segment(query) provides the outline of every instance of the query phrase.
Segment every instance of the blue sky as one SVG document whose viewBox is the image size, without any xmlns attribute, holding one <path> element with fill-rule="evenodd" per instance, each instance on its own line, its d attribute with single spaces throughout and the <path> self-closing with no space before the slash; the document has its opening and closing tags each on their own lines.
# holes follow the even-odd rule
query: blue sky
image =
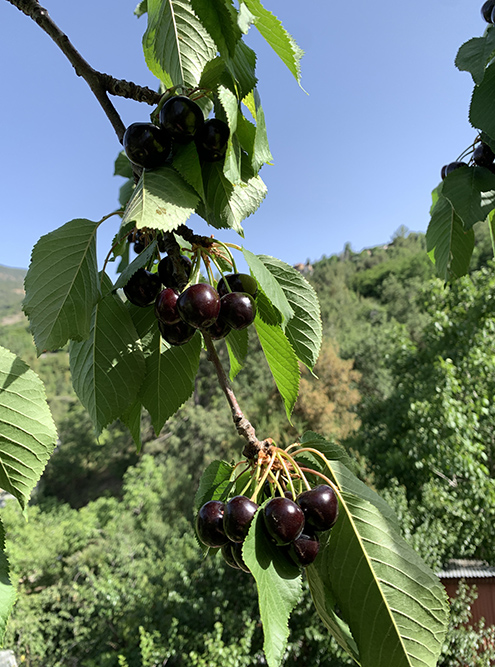
<svg viewBox="0 0 495 667">
<path fill-rule="evenodd" d="M 340 252 L 347 241 L 356 250 L 387 242 L 401 224 L 415 231 L 426 231 L 431 190 L 438 184 L 441 165 L 455 159 L 477 136 L 467 120 L 472 85 L 470 76 L 455 69 L 454 60 L 459 45 L 485 30 L 479 3 L 468 0 L 418 0 L 405 6 L 389 0 L 327 1 L 265 0 L 265 6 L 277 15 L 305 52 L 302 63 L 303 92 L 283 64 L 252 28 L 246 41 L 258 52 L 259 89 L 266 117 L 274 165 L 264 167 L 261 174 L 268 187 L 268 196 L 256 214 L 245 220 L 245 246 L 255 253 L 271 254 L 291 264 Z M 116 136 L 85 82 L 76 76 L 67 60 L 42 30 L 9 3 L 0 1 L 0 79 L 2 88 L 0 184 L 3 240 L 0 246 L 0 264 L 27 268 L 32 247 L 40 236 L 77 217 L 98 220 L 116 208 L 120 177 L 113 177 L 113 162 L 120 149 Z M 133 16 L 136 0 L 88 0 L 79 3 L 56 0 L 41 2 L 93 68 L 155 88 L 157 84 L 145 65 L 140 43 L 147 19 Z M 132 101 L 112 98 L 125 124 L 149 119 L 150 107 Z M 99 257 L 102 262 L 119 221 L 113 218 L 106 222 L 99 239 Z M 240 242 L 234 232 L 217 232 L 219 240 Z M 202 234 L 207 226 L 194 216 L 189 225 Z"/>
</svg>

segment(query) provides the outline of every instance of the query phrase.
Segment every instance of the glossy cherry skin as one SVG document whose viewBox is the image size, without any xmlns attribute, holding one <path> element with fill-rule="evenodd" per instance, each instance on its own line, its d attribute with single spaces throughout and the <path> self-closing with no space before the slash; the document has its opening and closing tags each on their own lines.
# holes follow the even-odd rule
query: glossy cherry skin
<svg viewBox="0 0 495 667">
<path fill-rule="evenodd" d="M 154 302 L 157 295 L 161 289 L 161 282 L 159 277 L 156 273 L 152 273 L 143 268 L 136 271 L 131 277 L 128 282 L 124 287 L 123 290 L 128 300 L 134 305 L 141 307 L 145 307 L 150 305 Z"/>
<path fill-rule="evenodd" d="M 192 285 L 181 293 L 177 302 L 177 307 L 182 320 L 195 328 L 206 328 L 212 325 L 216 320 L 220 311 L 220 298 L 217 291 L 212 286 L 207 283 L 200 283 Z"/>
<path fill-rule="evenodd" d="M 293 501 L 284 497 L 274 497 L 265 505 L 263 513 L 265 525 L 268 533 L 278 545 L 286 545 L 298 538 L 302 533 L 304 526 L 304 514 L 300 507 Z"/>
<path fill-rule="evenodd" d="M 234 544 L 230 541 L 221 547 L 221 553 L 224 560 L 228 565 L 235 569 L 241 569 L 237 563 L 234 558 L 233 551 Z"/>
<path fill-rule="evenodd" d="M 493 23 L 492 14 L 493 10 L 495 7 L 495 1 L 493 0 L 487 0 L 482 6 L 481 10 L 481 14 L 484 20 L 488 23 Z"/>
<path fill-rule="evenodd" d="M 158 294 L 155 300 L 155 307 L 154 309 L 156 317 L 165 324 L 169 324 L 170 325 L 175 324 L 181 320 L 177 307 L 177 302 L 179 295 L 178 289 L 167 287 Z"/>
<path fill-rule="evenodd" d="M 248 274 L 236 273 L 232 274 L 229 274 L 219 280 L 217 286 L 217 290 L 222 297 L 229 292 L 225 283 L 226 280 L 232 292 L 243 292 L 249 294 L 254 298 L 257 295 L 258 287 L 257 281 L 253 277 Z"/>
<path fill-rule="evenodd" d="M 232 292 L 221 296 L 220 317 L 230 325 L 232 329 L 241 330 L 253 323 L 256 313 L 256 305 L 252 296 L 246 293 L 240 292 Z"/>
<path fill-rule="evenodd" d="M 488 145 L 484 143 L 480 143 L 475 149 L 473 153 L 473 159 L 474 163 L 478 166 L 489 167 L 494 163 L 495 155 L 492 150 Z"/>
<path fill-rule="evenodd" d="M 223 521 L 223 529 L 228 538 L 233 542 L 238 543 L 243 542 L 247 534 L 253 518 L 258 508 L 258 505 L 245 496 L 235 496 L 226 504 Z"/>
<path fill-rule="evenodd" d="M 223 530 L 223 517 L 225 506 L 224 502 L 212 500 L 205 503 L 199 510 L 196 520 L 196 528 L 198 536 L 202 543 L 212 548 L 221 547 L 229 541 Z"/>
<path fill-rule="evenodd" d="M 338 516 L 338 500 L 336 494 L 330 486 L 323 484 L 303 492 L 295 500 L 304 513 L 306 525 L 317 531 L 325 531 L 330 529 L 336 523 Z"/>
<path fill-rule="evenodd" d="M 170 153 L 172 143 L 170 134 L 162 128 L 156 126 L 151 123 L 144 123 L 140 122 L 129 125 L 124 134 L 123 140 L 123 144 L 126 154 L 130 161 L 137 165 L 147 169 L 153 169 L 163 165 L 166 161 Z"/>
<path fill-rule="evenodd" d="M 202 111 L 198 104 L 186 96 L 179 95 L 173 97 L 166 101 L 159 113 L 159 120 L 161 127 L 168 131 L 176 143 L 185 144 L 192 140 L 198 130 L 204 123 L 204 116 Z"/>
<path fill-rule="evenodd" d="M 292 542 L 289 548 L 289 554 L 296 564 L 305 567 L 314 562 L 319 551 L 319 541 L 317 536 L 305 530 L 297 539 Z"/>
<path fill-rule="evenodd" d="M 249 569 L 245 563 L 242 553 L 242 549 L 243 543 L 232 543 L 232 554 L 236 563 L 240 569 L 245 572 L 250 573 Z"/>
<path fill-rule="evenodd" d="M 164 286 L 173 288 L 177 288 L 180 286 L 176 276 L 171 258 L 167 255 L 158 263 L 157 271 Z M 181 263 L 185 273 L 186 281 L 189 279 L 192 267 L 192 263 L 189 257 L 182 255 L 181 258 Z"/>
<path fill-rule="evenodd" d="M 232 329 L 230 325 L 226 321 L 221 318 L 221 312 L 216 321 L 211 325 L 206 330 L 210 335 L 213 340 L 219 340 L 225 338 L 229 334 Z"/>
<path fill-rule="evenodd" d="M 224 158 L 227 148 L 230 132 L 228 125 L 219 119 L 214 118 L 206 121 L 198 130 L 195 136 L 195 141 L 199 157 L 203 160 L 209 162 L 221 161 Z"/>
<path fill-rule="evenodd" d="M 166 324 L 158 320 L 158 328 L 163 339 L 171 345 L 176 346 L 183 345 L 191 340 L 196 332 L 196 329 L 190 326 L 181 320 L 174 324 Z"/>
<path fill-rule="evenodd" d="M 444 171 L 442 170 L 445 175 L 445 177 L 457 169 L 464 166 L 469 166 L 464 162 L 455 161 L 455 162 L 450 163 L 444 167 Z"/>
</svg>

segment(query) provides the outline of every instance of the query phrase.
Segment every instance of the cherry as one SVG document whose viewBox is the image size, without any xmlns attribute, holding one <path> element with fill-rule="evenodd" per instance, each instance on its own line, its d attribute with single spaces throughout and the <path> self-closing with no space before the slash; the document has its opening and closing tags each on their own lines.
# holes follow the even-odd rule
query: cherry
<svg viewBox="0 0 495 667">
<path fill-rule="evenodd" d="M 163 339 L 171 345 L 177 346 L 185 344 L 190 341 L 196 332 L 196 329 L 181 320 L 174 324 L 166 324 L 159 320 L 158 321 L 158 328 Z"/>
<path fill-rule="evenodd" d="M 200 508 L 196 521 L 196 528 L 198 536 L 202 543 L 212 548 L 220 547 L 229 542 L 223 530 L 223 519 L 225 504 L 220 501 L 212 500 L 207 502 Z"/>
<path fill-rule="evenodd" d="M 493 19 L 492 14 L 493 10 L 495 7 L 495 0 L 487 0 L 482 6 L 481 10 L 481 14 L 484 20 L 488 23 L 493 23 Z"/>
<path fill-rule="evenodd" d="M 170 154 L 171 146 L 171 135 L 162 128 L 156 126 L 151 123 L 137 122 L 128 126 L 123 137 L 123 144 L 126 154 L 130 161 L 137 165 L 147 169 L 154 169 L 164 164 Z"/>
<path fill-rule="evenodd" d="M 177 309 L 177 301 L 180 293 L 174 288 L 164 288 L 157 296 L 155 300 L 155 307 L 154 309 L 156 317 L 165 324 L 174 324 L 180 321 L 180 316 Z"/>
<path fill-rule="evenodd" d="M 251 522 L 258 508 L 258 505 L 245 496 L 234 496 L 226 505 L 224 514 L 223 523 L 224 532 L 231 541 L 236 543 L 244 540 L 247 535 Z"/>
<path fill-rule="evenodd" d="M 184 144 L 192 140 L 197 131 L 204 123 L 204 116 L 202 111 L 198 104 L 186 96 L 179 95 L 173 97 L 166 101 L 159 113 L 159 121 L 161 126 L 171 134 L 173 138 L 177 143 Z"/>
<path fill-rule="evenodd" d="M 219 119 L 214 118 L 206 121 L 197 131 L 195 137 L 195 141 L 199 157 L 205 161 L 212 162 L 218 161 L 224 158 L 227 148 L 230 131 L 228 125 Z"/>
<path fill-rule="evenodd" d="M 274 497 L 264 506 L 264 520 L 267 531 L 273 539 L 278 545 L 286 545 L 298 538 L 302 532 L 304 527 L 304 514 L 300 507 L 293 501 L 284 497 Z"/>
<path fill-rule="evenodd" d="M 235 569 L 241 569 L 237 563 L 234 558 L 233 551 L 234 543 L 229 541 L 221 547 L 221 553 L 223 558 L 228 565 Z"/>
<path fill-rule="evenodd" d="M 306 526 L 310 527 L 317 531 L 324 531 L 330 529 L 336 522 L 338 515 L 338 500 L 336 494 L 330 486 L 323 484 L 299 494 L 296 500 L 297 503 L 304 513 Z"/>
<path fill-rule="evenodd" d="M 229 274 L 219 280 L 217 286 L 217 290 L 222 297 L 229 292 L 225 283 L 227 282 L 232 292 L 243 292 L 249 294 L 254 298 L 257 294 L 258 289 L 258 285 L 255 279 L 251 276 L 247 274 L 236 273 L 232 274 Z"/>
<path fill-rule="evenodd" d="M 177 307 L 182 320 L 192 326 L 198 328 L 211 326 L 218 317 L 220 310 L 220 298 L 217 291 L 212 286 L 207 283 L 200 283 L 192 285 L 181 293 L 177 302 Z"/>
<path fill-rule="evenodd" d="M 232 329 L 239 330 L 243 329 L 250 325 L 254 321 L 256 313 L 256 307 L 255 302 L 252 296 L 246 293 L 240 292 L 231 292 L 221 297 L 220 312 L 221 318 L 229 324 Z"/>
<path fill-rule="evenodd" d="M 215 322 L 207 328 L 207 330 L 213 340 L 219 340 L 225 338 L 229 334 L 232 329 L 230 325 L 224 320 L 222 318 L 220 312 L 219 316 Z"/>
<path fill-rule="evenodd" d="M 159 277 L 156 273 L 152 273 L 143 268 L 136 271 L 131 277 L 128 282 L 124 287 L 123 290 L 128 300 L 134 305 L 141 307 L 145 307 L 151 305 L 154 301 L 161 288 L 161 282 Z"/>
<path fill-rule="evenodd" d="M 167 287 L 178 288 L 179 284 L 174 271 L 173 263 L 169 255 L 167 255 L 159 262 L 157 270 L 162 283 Z M 181 261 L 185 273 L 186 279 L 189 279 L 192 266 L 192 262 L 190 258 L 182 254 Z"/>
<path fill-rule="evenodd" d="M 319 541 L 317 535 L 311 534 L 305 529 L 303 533 L 295 540 L 291 544 L 289 548 L 289 554 L 297 565 L 305 567 L 312 563 L 315 559 L 319 550 Z"/>
<path fill-rule="evenodd" d="M 464 162 L 462 162 L 456 161 L 443 166 L 441 172 L 442 180 L 453 171 L 463 166 L 469 166 Z"/>
<path fill-rule="evenodd" d="M 244 561 L 242 553 L 242 543 L 233 543 L 231 548 L 233 557 L 238 567 L 245 572 L 250 573 L 250 571 Z"/>
<path fill-rule="evenodd" d="M 134 240 L 134 251 L 139 254 L 146 248 L 148 244 L 148 240 L 145 235 L 142 231 L 138 230 L 135 235 Z"/>
<path fill-rule="evenodd" d="M 480 143 L 476 148 L 473 153 L 473 160 L 476 165 L 486 167 L 488 168 L 492 166 L 495 158 L 495 155 L 491 148 L 485 143 Z"/>
</svg>

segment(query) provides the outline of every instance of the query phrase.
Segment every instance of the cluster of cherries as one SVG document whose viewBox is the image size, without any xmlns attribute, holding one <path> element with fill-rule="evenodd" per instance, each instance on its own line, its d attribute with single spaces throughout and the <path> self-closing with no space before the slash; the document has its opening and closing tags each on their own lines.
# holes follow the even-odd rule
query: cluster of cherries
<svg viewBox="0 0 495 667">
<path fill-rule="evenodd" d="M 180 292 L 171 257 L 167 255 L 159 262 L 156 274 L 143 268 L 134 273 L 124 288 L 124 292 L 128 300 L 133 304 L 140 307 L 146 307 L 153 304 L 161 335 L 170 345 L 181 345 L 187 343 L 194 335 L 197 329 L 207 331 L 214 340 L 225 338 L 232 329 L 239 330 L 246 328 L 254 321 L 256 313 L 255 299 L 258 287 L 256 280 L 247 274 L 233 273 L 221 278 L 215 287 L 207 283 L 200 282 L 189 286 Z M 192 261 L 184 254 L 181 259 L 185 274 L 189 279 L 192 269 Z"/>
<path fill-rule="evenodd" d="M 473 151 L 472 160 L 475 165 L 484 167 L 495 173 L 495 166 L 494 162 L 495 158 L 495 154 L 492 150 L 486 143 L 480 142 Z M 441 170 L 441 177 L 443 181 L 446 176 L 456 169 L 464 166 L 468 166 L 467 162 L 459 161 L 455 161 L 443 166 Z M 493 0 L 493 4 L 495 4 L 495 0 Z"/>
<path fill-rule="evenodd" d="M 338 516 L 338 498 L 330 486 L 322 484 L 299 494 L 294 501 L 291 491 L 286 491 L 284 496 L 274 496 L 263 507 L 264 527 L 269 537 L 293 563 L 301 567 L 306 567 L 314 561 L 319 551 L 319 542 L 318 533 L 328 530 L 334 526 Z M 258 509 L 258 504 L 244 495 L 239 495 L 230 499 L 227 503 L 217 500 L 208 501 L 200 508 L 196 521 L 197 534 L 202 543 L 209 547 L 220 548 L 223 558 L 231 567 L 249 572 L 242 555 L 242 546 L 254 516 Z"/>
<path fill-rule="evenodd" d="M 184 95 L 177 95 L 168 99 L 159 111 L 159 126 L 149 122 L 137 122 L 128 126 L 123 137 L 123 146 L 129 160 L 136 165 L 148 169 L 155 169 L 165 164 L 169 157 L 174 144 L 183 145 L 194 140 L 200 159 L 207 162 L 214 162 L 224 159 L 230 134 L 229 126 L 220 119 L 212 118 L 205 121 L 203 112 L 200 107 L 195 101 Z"/>
</svg>

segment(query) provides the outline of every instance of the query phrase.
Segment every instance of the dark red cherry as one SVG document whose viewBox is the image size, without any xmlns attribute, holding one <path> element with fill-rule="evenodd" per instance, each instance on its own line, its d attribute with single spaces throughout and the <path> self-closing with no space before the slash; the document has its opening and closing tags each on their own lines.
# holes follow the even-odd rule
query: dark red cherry
<svg viewBox="0 0 495 667">
<path fill-rule="evenodd" d="M 177 306 L 180 316 L 183 321 L 196 328 L 206 328 L 212 325 L 216 320 L 220 311 L 220 298 L 217 291 L 212 286 L 207 283 L 200 283 L 192 285 L 181 293 L 177 302 Z"/>
<path fill-rule="evenodd" d="M 169 132 L 174 140 L 178 143 L 185 144 L 192 140 L 197 131 L 204 123 L 204 116 L 202 111 L 198 104 L 186 96 L 179 95 L 173 97 L 166 101 L 159 113 L 159 121 L 162 128 Z"/>
<path fill-rule="evenodd" d="M 298 538 L 303 531 L 304 523 L 304 514 L 300 507 L 290 499 L 283 497 L 274 497 L 264 506 L 264 520 L 267 531 L 274 541 L 279 545 L 286 545 Z"/>
<path fill-rule="evenodd" d="M 199 510 L 196 521 L 196 528 L 198 536 L 202 543 L 210 547 L 220 547 L 227 543 L 228 539 L 223 530 L 223 517 L 225 506 L 223 502 L 213 500 L 205 503 Z"/>
<path fill-rule="evenodd" d="M 177 346 L 185 344 L 190 341 L 196 332 L 196 329 L 181 320 L 174 324 L 166 324 L 159 320 L 158 321 L 158 328 L 163 339 L 171 345 Z"/>
<path fill-rule="evenodd" d="M 242 549 L 243 543 L 232 543 L 232 554 L 235 561 L 239 568 L 245 572 L 250 573 L 249 569 L 245 563 L 242 553 Z"/>
<path fill-rule="evenodd" d="M 134 305 L 141 307 L 145 307 L 151 305 L 154 301 L 161 288 L 161 282 L 159 277 L 156 273 L 152 273 L 143 268 L 136 271 L 131 277 L 128 282 L 124 287 L 123 290 L 128 300 Z"/>
<path fill-rule="evenodd" d="M 219 280 L 217 286 L 217 290 L 222 297 L 229 292 L 225 283 L 226 280 L 232 292 L 243 292 L 249 294 L 254 298 L 257 294 L 258 289 L 258 285 L 255 279 L 251 276 L 247 274 L 236 273 L 232 274 L 229 274 Z"/>
<path fill-rule="evenodd" d="M 206 329 L 210 335 L 213 340 L 219 340 L 224 338 L 231 332 L 232 328 L 226 321 L 222 319 L 220 314 L 216 321 Z"/>
<path fill-rule="evenodd" d="M 295 563 L 303 567 L 305 567 L 314 562 L 319 551 L 319 541 L 317 536 L 308 532 L 305 529 L 301 536 L 292 542 L 289 548 L 289 553 Z"/>
<path fill-rule="evenodd" d="M 195 141 L 199 157 L 203 160 L 209 162 L 221 161 L 224 158 L 227 148 L 230 132 L 228 125 L 219 119 L 214 118 L 206 121 L 198 130 L 195 136 Z"/>
<path fill-rule="evenodd" d="M 338 517 L 338 500 L 336 494 L 330 486 L 323 484 L 299 494 L 296 500 L 297 503 L 304 513 L 306 525 L 317 531 L 324 531 L 330 529 L 335 523 Z"/>
<path fill-rule="evenodd" d="M 223 525 L 224 531 L 228 538 L 233 542 L 242 542 L 245 538 L 247 534 L 253 518 L 258 508 L 258 505 L 245 496 L 234 496 L 226 505 L 224 514 Z"/>
<path fill-rule="evenodd" d="M 163 165 L 166 161 L 170 153 L 172 143 L 170 134 L 162 128 L 156 126 L 151 123 L 138 122 L 129 125 L 124 134 L 123 139 L 123 144 L 127 157 L 135 164 L 147 169 L 153 169 Z"/>
<path fill-rule="evenodd" d="M 237 563 L 234 558 L 233 551 L 234 544 L 229 541 L 221 547 L 221 553 L 223 558 L 228 565 L 235 569 L 241 569 Z"/>
<path fill-rule="evenodd" d="M 178 289 L 173 288 L 164 288 L 157 296 L 155 302 L 155 316 L 165 324 L 174 324 L 180 321 L 181 318 L 177 309 L 177 302 L 179 295 Z"/>
<path fill-rule="evenodd" d="M 231 292 L 221 297 L 220 313 L 220 317 L 230 325 L 234 330 L 241 330 L 249 326 L 254 321 L 256 313 L 256 305 L 253 297 L 246 293 L 240 292 Z"/>
<path fill-rule="evenodd" d="M 467 163 L 460 161 L 457 161 L 447 164 L 444 169 L 445 177 L 457 169 L 464 166 L 468 166 Z"/>
<path fill-rule="evenodd" d="M 486 167 L 488 168 L 493 165 L 495 155 L 491 148 L 485 143 L 480 143 L 475 149 L 473 153 L 473 160 L 476 165 Z"/>
<path fill-rule="evenodd" d="M 484 20 L 488 23 L 493 23 L 492 13 L 495 6 L 495 0 L 488 0 L 481 6 L 481 14 Z"/>
<path fill-rule="evenodd" d="M 172 259 L 167 254 L 159 263 L 157 268 L 158 274 L 164 286 L 168 287 L 177 288 L 179 287 L 179 283 L 175 274 Z M 181 261 L 187 281 L 191 275 L 192 262 L 190 258 L 184 255 L 181 256 Z"/>
</svg>

